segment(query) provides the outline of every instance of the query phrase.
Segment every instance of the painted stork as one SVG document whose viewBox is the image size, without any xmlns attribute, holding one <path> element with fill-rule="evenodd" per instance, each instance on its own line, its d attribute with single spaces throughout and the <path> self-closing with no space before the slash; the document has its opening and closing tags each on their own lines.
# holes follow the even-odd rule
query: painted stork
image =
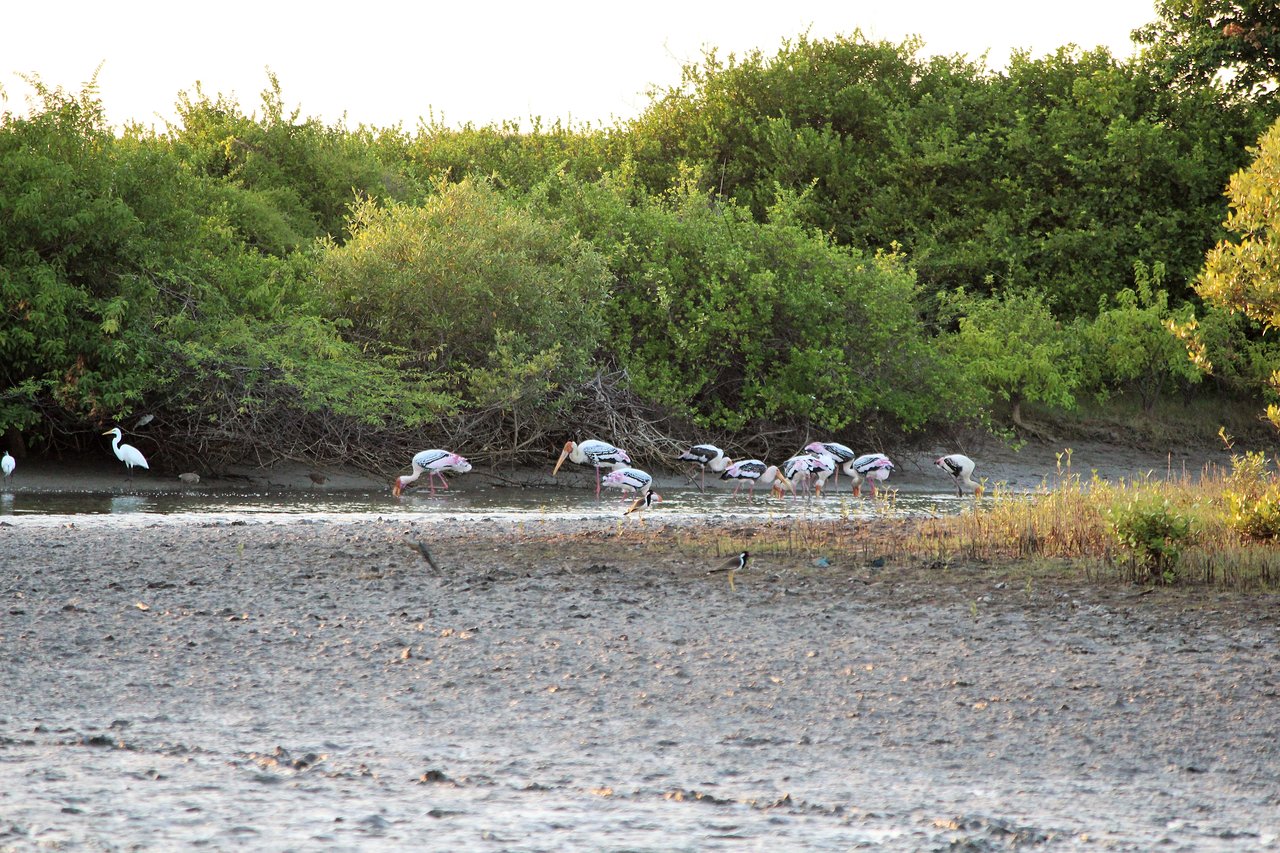
<svg viewBox="0 0 1280 853">
<path fill-rule="evenodd" d="M 614 470 L 603 478 L 601 486 L 615 488 L 638 493 L 642 496 L 649 493 L 652 489 L 653 479 L 651 475 L 639 469 L 628 467 Z"/>
<path fill-rule="evenodd" d="M 122 436 L 121 430 L 117 427 L 102 434 L 114 436 L 112 446 L 115 454 L 119 460 L 123 461 L 126 466 L 129 479 L 133 477 L 133 468 L 136 466 L 149 469 L 147 461 L 141 452 L 131 445 L 127 444 L 121 444 Z"/>
<path fill-rule="evenodd" d="M 976 497 L 981 497 L 984 488 L 982 484 L 973 480 L 971 476 L 975 467 L 974 461 L 968 457 L 961 454 L 949 454 L 936 460 L 935 465 L 954 478 L 959 496 L 963 496 L 965 488 L 971 489 Z"/>
<path fill-rule="evenodd" d="M 757 484 L 768 487 L 772 487 L 773 491 L 780 493 L 784 485 L 794 493 L 794 487 L 788 478 L 784 476 L 777 466 L 769 465 L 760 460 L 751 459 L 733 463 L 721 475 L 720 479 L 737 481 L 734 490 L 735 497 L 744 481 L 749 484 L 749 499 L 753 499 L 754 489 Z"/>
<path fill-rule="evenodd" d="M 711 444 L 700 444 L 692 447 L 678 456 L 676 461 L 684 461 L 693 462 L 699 465 L 701 470 L 700 479 L 700 489 L 705 490 L 705 473 L 709 470 L 713 473 L 718 474 L 724 472 L 729 466 L 733 464 L 733 460 L 726 456 L 723 450 Z"/>
<path fill-rule="evenodd" d="M 805 446 L 804 450 L 816 455 L 824 454 L 834 459 L 837 465 L 834 481 L 837 485 L 840 472 L 847 463 L 854 459 L 857 454 L 848 446 L 835 442 L 821 442 L 815 441 Z"/>
<path fill-rule="evenodd" d="M 792 481 L 799 480 L 807 487 L 812 477 L 812 490 L 820 495 L 825 485 L 826 480 L 836 471 L 836 460 L 830 455 L 825 453 L 819 454 L 804 453 L 790 458 L 783 463 L 782 470 L 787 479 Z"/>
<path fill-rule="evenodd" d="M 844 464 L 841 469 L 853 479 L 853 496 L 861 496 L 861 484 L 865 482 L 870 485 L 873 498 L 877 494 L 876 483 L 886 481 L 895 468 L 894 464 L 885 454 L 873 453 L 860 456 Z"/>
<path fill-rule="evenodd" d="M 3 477 L 6 482 L 11 478 L 16 466 L 16 461 L 6 450 L 1 460 L 0 458 L 0 470 L 3 474 Z"/>
<path fill-rule="evenodd" d="M 600 498 L 601 478 L 600 468 L 607 467 L 615 469 L 629 467 L 632 461 L 626 452 L 603 441 L 591 439 L 578 443 L 567 441 L 553 470 L 553 477 L 555 477 L 566 458 L 578 465 L 589 465 L 595 468 L 597 475 L 596 497 Z"/>
<path fill-rule="evenodd" d="M 400 496 L 406 487 L 417 480 L 425 472 L 428 476 L 428 483 L 433 496 L 435 493 L 434 480 L 438 477 L 444 490 L 449 488 L 443 473 L 465 474 L 471 471 L 472 467 L 469 461 L 456 453 L 441 449 L 428 449 L 420 452 L 412 458 L 412 474 L 398 477 L 393 485 L 393 495 Z"/>
</svg>

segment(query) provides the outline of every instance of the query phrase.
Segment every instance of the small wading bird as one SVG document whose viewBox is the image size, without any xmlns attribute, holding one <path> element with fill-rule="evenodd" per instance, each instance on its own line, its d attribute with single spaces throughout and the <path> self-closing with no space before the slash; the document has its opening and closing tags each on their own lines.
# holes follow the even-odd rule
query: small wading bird
<svg viewBox="0 0 1280 853">
<path fill-rule="evenodd" d="M 440 449 L 432 449 L 419 452 L 412 459 L 412 474 L 398 477 L 393 486 L 393 495 L 400 496 L 406 487 L 417 480 L 423 473 L 427 473 L 431 494 L 435 495 L 434 479 L 438 477 L 444 490 L 449 488 L 443 473 L 465 474 L 471 471 L 472 467 L 468 460 L 453 452 Z"/>
<path fill-rule="evenodd" d="M 936 460 L 935 465 L 940 469 L 951 475 L 955 481 L 958 495 L 963 496 L 965 487 L 971 490 L 977 498 L 981 496 L 985 488 L 979 483 L 974 481 L 971 476 L 975 466 L 975 462 L 968 457 L 960 454 L 949 454 Z"/>
<path fill-rule="evenodd" d="M 0 470 L 3 474 L 3 479 L 7 482 L 14 472 L 16 465 L 15 459 L 6 451 L 0 461 Z"/>
<path fill-rule="evenodd" d="M 782 472 L 789 481 L 800 481 L 806 489 L 812 484 L 812 491 L 821 496 L 827 478 L 836 471 L 836 461 L 830 454 L 802 454 L 791 458 L 785 461 L 782 466 Z"/>
<path fill-rule="evenodd" d="M 599 500 L 601 485 L 601 468 L 606 467 L 615 469 L 629 467 L 632 461 L 626 452 L 601 440 L 590 439 L 579 443 L 567 441 L 553 470 L 553 477 L 555 477 L 566 458 L 578 465 L 589 465 L 595 468 L 597 476 L 596 496 Z"/>
<path fill-rule="evenodd" d="M 885 454 L 873 453 L 860 456 L 844 464 L 841 469 L 853 479 L 853 496 L 861 496 L 861 486 L 864 481 L 870 485 L 873 498 L 877 493 L 876 483 L 886 481 L 895 468 L 894 464 Z"/>
<path fill-rule="evenodd" d="M 134 466 L 150 469 L 147 461 L 141 452 L 132 445 L 121 443 L 122 437 L 121 429 L 117 427 L 102 434 L 114 436 L 112 446 L 115 454 L 119 460 L 123 461 L 127 468 L 128 478 L 132 479 Z"/>
<path fill-rule="evenodd" d="M 629 515 L 634 512 L 637 514 L 643 524 L 643 518 L 642 511 L 649 508 L 654 504 L 662 500 L 661 496 L 655 492 L 646 492 L 632 504 L 623 515 Z"/>
<path fill-rule="evenodd" d="M 750 556 L 749 552 L 743 551 L 731 559 L 720 566 L 712 569 L 707 572 L 708 575 L 724 572 L 728 572 L 728 581 L 731 590 L 736 590 L 734 583 L 734 577 L 736 573 L 745 570 Z"/>
<path fill-rule="evenodd" d="M 624 515 L 630 514 L 634 511 L 647 509 L 654 503 L 660 502 L 663 498 L 657 493 L 652 491 L 653 478 L 648 472 L 633 468 L 621 468 L 613 471 L 602 479 L 602 486 L 638 493 L 638 497 Z"/>
<path fill-rule="evenodd" d="M 701 469 L 700 478 L 700 489 L 705 490 L 705 474 L 709 469 L 712 473 L 720 474 L 733 464 L 733 460 L 727 457 L 720 448 L 709 444 L 700 444 L 692 447 L 678 456 L 676 461 L 685 461 L 697 463 Z"/>
<path fill-rule="evenodd" d="M 780 495 L 784 486 L 794 492 L 794 487 L 787 477 L 781 473 L 777 466 L 767 465 L 762 460 L 750 459 L 733 463 L 721 475 L 721 479 L 735 481 L 734 493 L 735 497 L 744 481 L 749 484 L 749 500 L 753 499 L 754 489 L 757 484 L 766 487 L 771 487 L 774 493 Z"/>
</svg>

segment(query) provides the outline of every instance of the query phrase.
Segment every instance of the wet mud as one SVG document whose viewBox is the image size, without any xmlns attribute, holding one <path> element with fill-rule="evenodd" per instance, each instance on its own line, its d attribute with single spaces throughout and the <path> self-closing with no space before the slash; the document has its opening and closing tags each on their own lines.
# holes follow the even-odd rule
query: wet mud
<svg viewBox="0 0 1280 853">
<path fill-rule="evenodd" d="M 706 573 L 751 533 L 688 521 L 626 526 L 599 520 L 529 524 L 459 519 L 447 526 L 398 517 L 345 523 L 296 519 L 133 526 L 0 523 L 0 850 L 188 848 L 522 850 L 1256 850 L 1280 846 L 1280 685 L 1276 598 L 1196 590 L 1154 591 L 1039 573 L 1015 576 L 982 566 L 901 565 L 875 556 L 817 567 L 809 555 L 760 556 L 734 582 Z"/>
</svg>

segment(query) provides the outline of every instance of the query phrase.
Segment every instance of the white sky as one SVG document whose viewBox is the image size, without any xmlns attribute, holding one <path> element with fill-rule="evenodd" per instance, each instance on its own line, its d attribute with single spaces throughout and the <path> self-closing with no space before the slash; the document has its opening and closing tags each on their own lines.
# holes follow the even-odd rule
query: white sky
<svg viewBox="0 0 1280 853">
<path fill-rule="evenodd" d="M 987 55 L 990 67 L 1004 68 L 1011 49 L 1026 49 L 1038 57 L 1070 42 L 1087 49 L 1104 44 L 1119 58 L 1133 55 L 1129 31 L 1154 19 L 1154 0 L 1078 0 L 1063 3 L 1034 0 L 770 0 L 697 0 L 441 2 L 222 0 L 200 3 L 183 0 L 25 0 L 0 8 L 0 110 L 26 115 L 30 91 L 18 74 L 37 74 L 45 84 L 78 92 L 99 65 L 98 90 L 112 124 L 135 120 L 161 129 L 181 91 L 193 91 L 198 80 L 207 95 L 233 95 L 246 113 L 258 112 L 269 69 L 279 77 L 286 106 L 329 123 L 389 127 L 398 123 L 411 132 L 432 111 L 449 126 L 529 119 L 611 124 L 638 115 L 647 104 L 646 89 L 678 84 L 681 64 L 699 59 L 704 47 L 717 47 L 722 57 L 759 48 L 767 57 L 802 31 L 819 38 L 861 30 L 868 38 L 898 41 L 913 33 L 925 39 L 924 54 Z"/>
</svg>

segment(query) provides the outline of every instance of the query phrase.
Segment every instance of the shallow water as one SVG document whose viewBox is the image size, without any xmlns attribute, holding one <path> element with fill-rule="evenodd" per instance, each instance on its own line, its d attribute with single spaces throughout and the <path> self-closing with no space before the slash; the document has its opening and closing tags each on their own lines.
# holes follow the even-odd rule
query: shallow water
<svg viewBox="0 0 1280 853">
<path fill-rule="evenodd" d="M 470 519 L 527 521 L 541 519 L 549 520 L 622 519 L 635 498 L 610 491 L 597 501 L 590 492 L 559 487 L 509 487 L 463 486 L 433 495 L 420 491 L 397 498 L 386 492 L 367 490 L 261 491 L 189 491 L 129 493 L 79 492 L 19 492 L 0 495 L 0 515 L 11 521 L 58 521 L 73 516 L 76 524 L 98 523 L 223 520 L 264 521 L 279 517 L 306 517 L 318 520 L 361 519 L 405 515 L 451 522 Z M 724 490 L 702 492 L 688 489 L 663 489 L 663 500 L 644 514 L 656 520 L 677 516 L 721 519 L 834 518 L 864 519 L 922 517 L 955 514 L 974 502 L 953 495 L 887 492 L 874 499 L 832 493 L 820 498 L 776 498 L 757 495 L 751 502 Z"/>
</svg>

